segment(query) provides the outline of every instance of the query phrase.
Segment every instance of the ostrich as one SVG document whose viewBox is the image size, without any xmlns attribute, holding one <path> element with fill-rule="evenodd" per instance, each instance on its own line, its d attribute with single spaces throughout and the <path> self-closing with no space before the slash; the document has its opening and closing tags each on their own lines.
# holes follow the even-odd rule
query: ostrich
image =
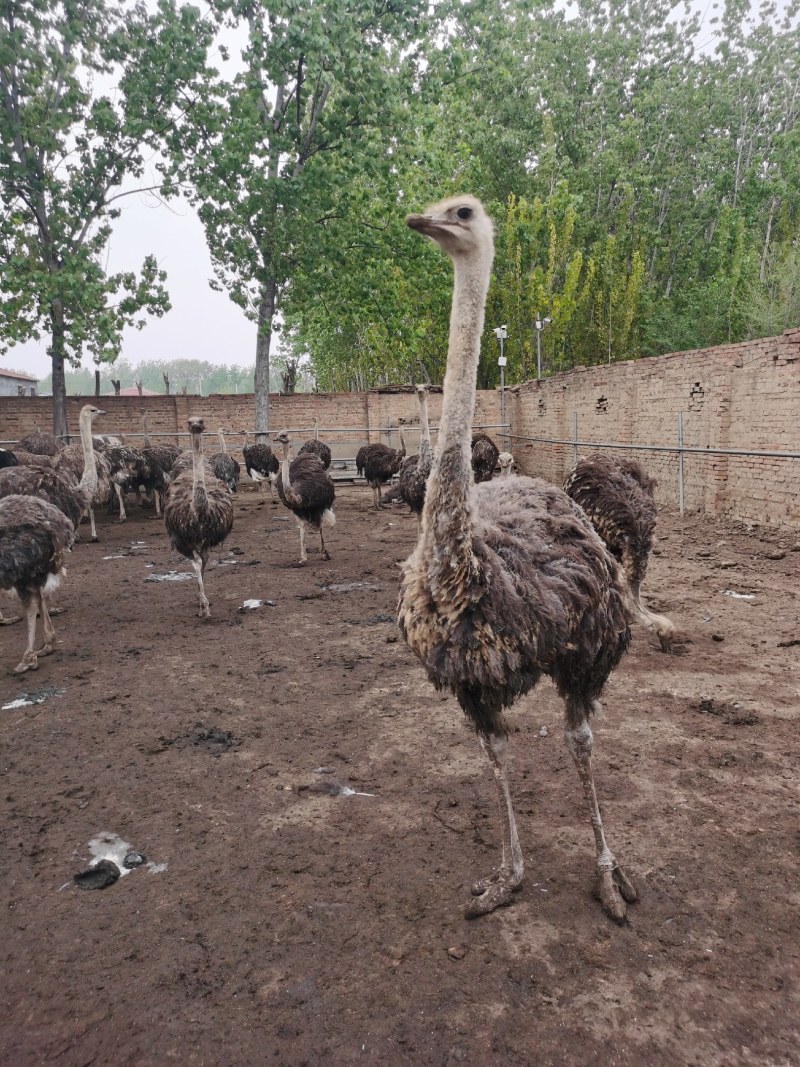
<svg viewBox="0 0 800 1067">
<path fill-rule="evenodd" d="M 312 421 L 314 429 L 314 438 L 306 441 L 299 450 L 298 454 L 313 454 L 318 456 L 322 462 L 324 469 L 327 470 L 331 464 L 332 456 L 330 447 L 319 439 L 318 419 L 315 416 Z"/>
<path fill-rule="evenodd" d="M 397 489 L 400 497 L 417 517 L 418 533 L 421 527 L 421 516 L 424 503 L 427 480 L 431 470 L 433 459 L 427 409 L 427 388 L 423 385 L 417 385 L 416 390 L 420 411 L 420 438 L 418 455 L 405 461 L 401 468 Z"/>
<path fill-rule="evenodd" d="M 364 475 L 373 492 L 375 510 L 383 508 L 381 500 L 381 485 L 388 481 L 399 471 L 406 454 L 405 442 L 403 434 L 404 419 L 397 419 L 401 445 L 400 449 L 395 449 L 381 443 L 377 443 L 367 446 L 363 459 L 363 469 Z"/>
<path fill-rule="evenodd" d="M 221 445 L 221 451 L 211 455 L 209 462 L 214 473 L 219 480 L 225 484 L 231 493 L 236 492 L 240 476 L 240 465 L 234 458 L 227 453 L 227 449 L 222 428 L 218 432 Z"/>
<path fill-rule="evenodd" d="M 118 500 L 120 512 L 119 523 L 128 521 L 123 497 L 130 491 L 140 492 L 140 486 L 144 486 L 148 494 L 156 492 L 156 513 L 160 514 L 159 495 L 164 489 L 164 476 L 161 467 L 155 460 L 149 459 L 137 448 L 125 445 L 107 445 L 103 447 L 102 454 L 109 466 L 111 484 Z"/>
<path fill-rule="evenodd" d="M 174 463 L 182 451 L 177 445 L 169 444 L 152 444 L 150 440 L 147 422 L 147 410 L 141 416 L 141 425 L 143 437 L 143 444 L 140 450 L 145 459 L 158 465 L 167 480 L 170 476 Z"/>
<path fill-rule="evenodd" d="M 322 525 L 335 525 L 335 515 L 331 509 L 335 496 L 334 484 L 318 456 L 311 453 L 300 454 L 290 462 L 289 458 L 290 438 L 284 430 L 275 439 L 283 445 L 283 460 L 278 478 L 277 489 L 282 503 L 294 513 L 300 530 L 300 565 L 305 564 L 308 558 L 305 547 L 305 527 L 309 526 L 319 532 L 323 560 L 330 560 L 330 555 L 325 547 Z"/>
<path fill-rule="evenodd" d="M 65 447 L 65 443 L 51 434 L 36 431 L 19 440 L 17 446 L 19 450 L 36 455 L 54 457 Z"/>
<path fill-rule="evenodd" d="M 173 547 L 191 562 L 198 579 L 200 608 L 199 618 L 210 617 L 210 605 L 204 591 L 203 577 L 211 549 L 222 543 L 230 532 L 233 524 L 233 506 L 230 494 L 224 485 L 216 479 L 208 476 L 207 465 L 203 462 L 201 441 L 204 425 L 203 419 L 194 417 L 187 420 L 191 435 L 193 463 L 192 470 L 179 475 L 171 482 L 165 494 L 163 512 L 165 526 Z"/>
<path fill-rule="evenodd" d="M 103 455 L 96 452 L 92 443 L 92 421 L 106 412 L 88 403 L 82 407 L 79 417 L 80 445 L 70 445 L 61 450 L 53 460 L 53 470 L 67 488 L 72 486 L 76 499 L 74 504 L 66 505 L 58 500 L 54 494 L 58 489 L 53 484 L 47 492 L 47 499 L 61 508 L 72 519 L 70 506 L 78 508 L 79 518 L 74 523 L 76 530 L 82 514 L 89 513 L 91 542 L 98 541 L 94 512 L 95 507 L 107 502 L 111 493 L 111 487 L 108 464 Z M 42 495 L 41 490 L 46 483 L 40 482 L 37 495 Z"/>
<path fill-rule="evenodd" d="M 365 444 L 358 449 L 355 460 L 356 470 L 359 476 L 364 476 L 364 467 L 367 451 L 371 445 Z"/>
<path fill-rule="evenodd" d="M 450 688 L 475 729 L 494 770 L 503 822 L 503 849 L 500 869 L 474 885 L 465 916 L 472 918 L 509 903 L 523 879 L 524 867 L 507 776 L 508 730 L 502 710 L 534 687 L 543 674 L 550 675 L 566 704 L 565 736 L 582 784 L 595 837 L 597 877 L 595 891 L 606 911 L 620 923 L 637 894 L 606 843 L 593 780 L 591 714 L 600 708 L 598 698 L 608 676 L 630 643 L 624 578 L 583 512 L 559 489 L 540 480 L 521 477 L 475 485 L 470 460 L 471 430 L 484 310 L 493 254 L 493 226 L 478 199 L 461 195 L 431 207 L 426 214 L 407 216 L 408 226 L 434 239 L 453 261 L 455 275 L 443 403 L 437 450 L 427 488 L 420 539 L 404 567 L 398 610 L 398 626 L 437 689 Z"/>
<path fill-rule="evenodd" d="M 19 460 L 14 452 L 10 450 L 0 448 L 0 469 L 3 469 L 20 465 L 19 464 Z"/>
<path fill-rule="evenodd" d="M 499 450 L 494 442 L 488 435 L 482 433 L 472 434 L 471 442 L 472 454 L 471 461 L 475 483 L 491 481 L 499 456 Z"/>
<path fill-rule="evenodd" d="M 639 622 L 655 630 L 663 651 L 668 652 L 677 629 L 668 617 L 651 612 L 642 602 L 640 588 L 646 574 L 653 540 L 657 511 L 654 496 L 656 482 L 637 461 L 594 453 L 578 460 L 568 475 L 564 485 L 565 492 L 582 507 L 614 558 L 621 563 L 630 591 L 632 614 Z"/>
<path fill-rule="evenodd" d="M 505 478 L 510 476 L 516 472 L 516 463 L 511 452 L 502 451 L 498 457 L 498 463 L 500 467 L 500 477 Z"/>
<path fill-rule="evenodd" d="M 32 496 L 13 495 L 0 499 L 0 588 L 13 593 L 23 605 L 27 618 L 27 646 L 22 659 L 15 669 L 16 674 L 38 669 L 38 657 L 52 653 L 55 643 L 55 632 L 47 606 L 47 597 L 58 587 L 63 571 L 64 560 L 74 543 L 75 533 L 71 521 L 54 505 Z M 37 612 L 42 616 L 44 643 L 41 648 L 35 649 Z"/>
<path fill-rule="evenodd" d="M 276 499 L 276 488 L 280 464 L 269 445 L 258 441 L 252 445 L 248 444 L 248 432 L 243 430 L 244 442 L 242 450 L 246 470 L 249 477 L 257 483 L 260 495 L 263 500 L 263 481 L 269 482 L 273 504 Z"/>
</svg>

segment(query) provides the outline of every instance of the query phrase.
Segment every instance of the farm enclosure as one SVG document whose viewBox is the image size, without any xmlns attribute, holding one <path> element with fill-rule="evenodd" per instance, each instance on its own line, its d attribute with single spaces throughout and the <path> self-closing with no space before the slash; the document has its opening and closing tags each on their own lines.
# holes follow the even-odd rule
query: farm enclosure
<svg viewBox="0 0 800 1067">
<path fill-rule="evenodd" d="M 212 619 L 197 620 L 195 583 L 146 580 L 190 567 L 173 554 L 155 515 L 134 509 L 127 525 L 104 519 L 100 543 L 77 545 L 58 601 L 67 611 L 55 620 L 60 646 L 35 675 L 0 677 L 0 704 L 13 704 L 22 691 L 52 691 L 43 703 L 0 711 L 4 756 L 4 898 L 2 1062 L 19 1066 L 47 1063 L 426 1064 L 792 1064 L 800 1041 L 796 1007 L 800 958 L 797 792 L 800 607 L 796 537 L 663 511 L 645 595 L 684 629 L 683 655 L 663 656 L 652 636 L 637 627 L 632 648 L 612 677 L 594 734 L 597 778 L 609 839 L 642 892 L 627 928 L 614 927 L 591 898 L 592 842 L 579 784 L 562 738 L 560 702 L 548 682 L 512 709 L 512 785 L 527 864 L 526 881 L 511 907 L 469 924 L 460 916 L 471 883 L 497 860 L 498 830 L 490 772 L 452 697 L 435 693 L 395 630 L 397 565 L 414 547 L 416 521 L 400 508 L 374 515 L 368 488 L 339 488 L 328 564 L 312 548 L 306 569 L 295 568 L 299 537 L 288 513 L 246 491 L 237 496 L 234 531 L 207 574 Z M 103 892 L 81 892 L 71 879 L 89 860 L 88 842 L 103 830 L 116 833 L 166 870 L 138 869 Z M 24 636 L 18 626 L 0 629 L 3 669 L 16 663 Z M 275 603 L 242 611 L 248 597 Z M 335 795 L 336 783 L 366 795 Z"/>
</svg>

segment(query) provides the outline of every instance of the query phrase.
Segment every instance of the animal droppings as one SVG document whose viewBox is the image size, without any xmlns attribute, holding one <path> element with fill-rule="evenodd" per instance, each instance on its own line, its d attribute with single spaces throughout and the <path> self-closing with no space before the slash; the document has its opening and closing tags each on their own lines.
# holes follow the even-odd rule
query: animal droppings
<svg viewBox="0 0 800 1067">
<path fill-rule="evenodd" d="M 74 876 L 74 880 L 78 887 L 85 890 L 102 889 L 114 884 L 120 877 L 121 873 L 120 868 L 111 860 L 100 860 L 99 862 Z"/>
<path fill-rule="evenodd" d="M 123 860 L 123 866 L 127 869 L 134 869 L 142 865 L 146 862 L 146 857 L 141 853 L 133 851 L 127 854 Z"/>
</svg>

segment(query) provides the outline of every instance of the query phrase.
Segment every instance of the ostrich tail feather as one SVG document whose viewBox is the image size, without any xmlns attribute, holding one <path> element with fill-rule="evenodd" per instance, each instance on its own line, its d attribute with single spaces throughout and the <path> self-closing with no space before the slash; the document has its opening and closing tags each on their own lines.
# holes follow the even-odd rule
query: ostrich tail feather
<svg viewBox="0 0 800 1067">
<path fill-rule="evenodd" d="M 329 508 L 323 512 L 322 519 L 322 523 L 325 525 L 332 526 L 336 524 L 336 518 L 334 512 Z"/>
</svg>

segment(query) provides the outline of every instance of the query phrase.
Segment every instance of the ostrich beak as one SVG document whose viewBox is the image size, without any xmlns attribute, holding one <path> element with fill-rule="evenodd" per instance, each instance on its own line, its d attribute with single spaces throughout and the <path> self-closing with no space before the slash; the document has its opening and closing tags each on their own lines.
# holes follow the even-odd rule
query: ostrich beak
<svg viewBox="0 0 800 1067">
<path fill-rule="evenodd" d="M 441 216 L 415 214 L 411 214 L 406 217 L 406 225 L 413 229 L 428 236 L 433 237 L 444 228 L 450 229 L 453 224 L 449 219 Z"/>
</svg>

